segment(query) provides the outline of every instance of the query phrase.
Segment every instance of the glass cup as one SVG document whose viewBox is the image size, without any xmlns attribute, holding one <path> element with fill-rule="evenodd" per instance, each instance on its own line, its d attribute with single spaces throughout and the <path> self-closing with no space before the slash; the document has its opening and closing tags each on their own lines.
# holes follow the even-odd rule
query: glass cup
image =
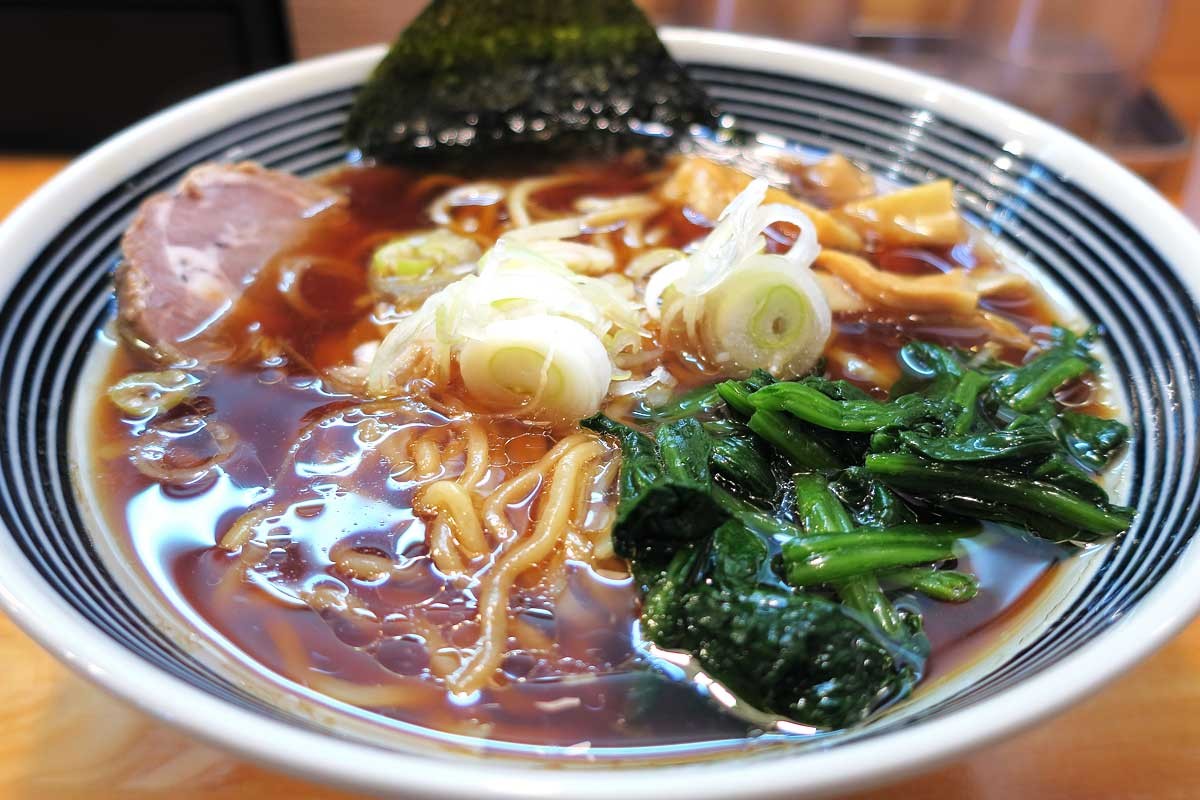
<svg viewBox="0 0 1200 800">
<path fill-rule="evenodd" d="M 1165 4 L 1162 0 L 1113 1 L 1085 0 L 973 0 L 966 12 L 951 60 L 953 79 L 976 87 L 1024 107 L 1087 138 L 1097 138 L 1102 132 L 1111 128 L 1120 109 L 1141 86 L 1142 72 L 1158 40 Z"/>
</svg>

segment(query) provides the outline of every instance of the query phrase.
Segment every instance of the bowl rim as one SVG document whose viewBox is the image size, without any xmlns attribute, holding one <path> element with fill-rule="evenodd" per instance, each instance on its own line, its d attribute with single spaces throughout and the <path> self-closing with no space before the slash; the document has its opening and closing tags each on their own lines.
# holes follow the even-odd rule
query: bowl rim
<svg viewBox="0 0 1200 800">
<path fill-rule="evenodd" d="M 433 798 L 520 798 L 566 795 L 581 800 L 652 796 L 662 800 L 815 796 L 888 782 L 925 769 L 1050 716 L 1114 679 L 1184 626 L 1200 608 L 1200 550 L 1191 543 L 1160 582 L 1125 617 L 1053 665 L 982 701 L 892 732 L 827 748 L 761 758 L 723 758 L 692 764 L 624 767 L 608 763 L 562 767 L 457 757 L 453 772 L 438 768 L 448 763 L 445 753 L 402 753 L 306 730 L 234 706 L 152 666 L 87 623 L 39 577 L 10 536 L 0 537 L 0 608 L 27 633 L 76 672 L 155 717 L 236 754 L 311 779 L 361 791 Z M 794 77 L 821 76 L 822 80 L 924 108 L 966 127 L 1003 140 L 1008 153 L 1037 158 L 1098 197 L 1146 236 L 1195 296 L 1200 296 L 1200 267 L 1188 259 L 1200 249 L 1200 231 L 1144 181 L 1076 137 L 1000 101 L 932 77 L 851 54 L 761 37 L 671 27 L 661 30 L 666 45 L 683 62 L 719 63 Z M 69 165 L 0 223 L 0 298 L 6 297 L 28 263 L 80 210 L 138 170 L 201 135 L 281 104 L 357 85 L 385 51 L 375 45 L 278 68 L 210 91 L 161 112 L 103 142 Z"/>
</svg>

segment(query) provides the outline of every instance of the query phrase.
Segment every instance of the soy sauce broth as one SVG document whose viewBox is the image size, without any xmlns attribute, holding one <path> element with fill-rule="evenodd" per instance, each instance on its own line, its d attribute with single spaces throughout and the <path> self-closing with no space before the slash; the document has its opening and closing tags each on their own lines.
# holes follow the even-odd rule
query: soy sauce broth
<svg viewBox="0 0 1200 800">
<path fill-rule="evenodd" d="M 288 481 L 313 481 L 313 465 L 289 460 L 289 448 L 306 426 L 356 402 L 317 381 L 313 372 L 352 360 L 355 347 L 378 336 L 379 328 L 364 319 L 365 267 L 373 248 L 389 234 L 432 226 L 424 209 L 444 183 L 435 178 L 382 167 L 348 167 L 323 176 L 348 196 L 347 204 L 312 219 L 304 237 L 273 260 L 223 322 L 222 335 L 239 358 L 210 369 L 201 397 L 191 402 L 238 433 L 239 449 L 208 479 L 182 490 L 165 489 L 136 471 L 126 453 L 135 428 L 102 396 L 93 411 L 92 476 L 108 525 L 129 543 L 147 577 L 168 601 L 212 626 L 218 646 L 240 652 L 278 681 L 348 701 L 357 714 L 438 735 L 479 737 L 490 742 L 600 754 L 737 749 L 770 739 L 644 663 L 636 645 L 637 591 L 618 563 L 599 568 L 573 563 L 558 602 L 520 586 L 511 607 L 518 622 L 498 684 L 460 701 L 420 678 L 430 669 L 428 648 L 413 623 L 411 609 L 458 624 L 459 646 L 471 643 L 475 598 L 470 587 L 456 587 L 433 570 L 425 544 L 424 526 L 411 509 L 411 491 L 388 486 L 383 472 L 354 489 L 332 480 L 323 514 L 293 521 L 249 586 L 227 580 L 238 559 L 214 544 L 245 510 Z M 1009 618 L 1050 583 L 1062 551 L 1045 543 L 990 532 L 968 546 L 961 564 L 981 576 L 980 596 L 963 606 L 920 600 L 933 650 L 929 673 L 947 675 L 1004 638 Z M 971 349 L 983 345 L 988 334 L 918 317 L 888 318 L 859 315 L 836 319 L 832 345 L 855 354 L 855 363 L 830 360 L 828 372 L 882 395 L 895 375 L 895 352 L 913 337 Z M 539 193 L 537 200 L 546 209 L 566 209 L 579 197 L 645 191 L 655 177 L 644 165 L 632 162 L 587 168 L 587 178 Z M 872 254 L 881 267 L 909 273 L 980 264 L 995 257 L 974 242 L 943 251 L 906 250 Z M 400 565 L 384 579 L 358 580 L 334 573 L 330 552 L 340 546 L 382 555 Z M 506 452 L 513 467 L 533 461 L 544 448 L 525 439 L 542 435 L 513 425 L 489 432 L 492 452 Z M 1046 303 L 1033 293 L 1008 298 L 991 309 L 1028 331 L 1053 321 Z M 661 219 L 670 232 L 663 246 L 686 247 L 707 230 L 677 208 L 668 208 Z M 356 616 L 321 614 L 296 597 L 320 588 L 355 599 Z M 289 301 L 280 283 L 295 258 L 320 262 Z M 498 208 L 465 222 L 463 229 L 486 240 L 504 215 Z M 119 349 L 109 369 L 110 382 L 146 365 Z M 349 463 L 365 457 L 361 443 L 347 435 L 331 446 Z M 682 390 L 714 379 L 700 365 L 679 372 Z M 522 649 L 521 639 L 552 642 L 553 658 L 537 657 Z M 267 339 L 286 342 L 286 350 L 255 347 Z M 1001 355 L 1018 361 L 1026 354 L 1009 349 Z M 1096 392 L 1084 386 L 1086 403 Z"/>
</svg>

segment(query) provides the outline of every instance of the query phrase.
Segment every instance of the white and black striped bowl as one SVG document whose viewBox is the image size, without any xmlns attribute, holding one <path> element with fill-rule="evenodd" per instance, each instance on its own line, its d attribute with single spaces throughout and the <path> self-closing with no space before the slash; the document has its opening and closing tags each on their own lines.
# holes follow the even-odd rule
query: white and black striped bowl
<svg viewBox="0 0 1200 800">
<path fill-rule="evenodd" d="M 223 672 L 168 621 L 149 613 L 110 552 L 72 476 L 80 426 L 71 419 L 96 358 L 97 332 L 111 313 L 111 273 L 122 231 L 142 197 L 172 185 L 186 169 L 205 160 L 248 159 L 304 174 L 322 170 L 346 159 L 338 132 L 355 88 L 383 52 L 371 48 L 277 70 L 210 93 L 154 117 L 92 150 L 42 189 L 0 226 L 0 601 L 7 613 L 75 669 L 153 714 L 251 758 L 344 786 L 409 796 L 480 798 L 558 796 L 580 799 L 655 797 L 659 800 L 810 795 L 885 780 L 931 764 L 1053 713 L 1110 679 L 1158 646 L 1192 616 L 1200 600 L 1200 555 L 1193 543 L 1198 514 L 1198 418 L 1200 234 L 1147 185 L 1087 145 L 1006 105 L 934 79 L 842 54 L 764 39 L 667 29 L 666 42 L 743 127 L 778 145 L 838 149 L 901 184 L 947 175 L 972 221 L 1051 285 L 1060 303 L 1104 327 L 1116 392 L 1123 394 L 1136 438 L 1125 467 L 1125 492 L 1140 511 L 1134 528 L 1117 543 L 1071 563 L 1016 634 L 976 665 L 918 700 L 852 734 L 803 747 L 670 766 L 606 761 L 600 766 L 490 759 L 364 735 L 279 703 Z"/>
</svg>

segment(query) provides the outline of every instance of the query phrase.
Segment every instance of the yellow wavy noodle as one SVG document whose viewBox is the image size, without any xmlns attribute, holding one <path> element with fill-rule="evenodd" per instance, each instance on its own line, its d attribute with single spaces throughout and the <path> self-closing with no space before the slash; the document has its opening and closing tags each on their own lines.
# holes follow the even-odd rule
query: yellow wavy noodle
<svg viewBox="0 0 1200 800">
<path fill-rule="evenodd" d="M 423 639 L 429 660 L 429 667 L 432 674 L 439 678 L 444 678 L 458 668 L 461 662 L 460 650 L 447 642 L 440 628 L 430 622 L 421 615 L 418 608 L 410 621 L 411 631 Z"/>
<path fill-rule="evenodd" d="M 634 218 L 629 220 L 622 230 L 621 241 L 629 248 L 633 250 L 641 250 L 645 245 L 645 218 Z"/>
<path fill-rule="evenodd" d="M 461 456 L 465 449 L 465 443 L 461 437 L 456 437 L 443 444 L 437 443 L 440 448 L 440 457 L 444 470 L 449 471 L 455 468 L 451 465 Z"/>
<path fill-rule="evenodd" d="M 457 482 L 468 491 L 474 491 L 487 474 L 489 467 L 489 447 L 487 435 L 482 426 L 476 421 L 472 421 L 466 426 L 465 438 L 466 459 L 463 470 Z"/>
<path fill-rule="evenodd" d="M 427 437 L 422 437 L 413 444 L 411 450 L 413 461 L 416 466 L 418 476 L 422 478 L 429 478 L 437 474 L 441 468 L 441 456 L 437 444 Z"/>
<path fill-rule="evenodd" d="M 410 198 L 417 199 L 425 198 L 426 196 L 435 192 L 441 192 L 462 185 L 464 180 L 458 177 L 442 173 L 434 173 L 423 177 L 417 180 L 408 188 L 407 193 Z"/>
<path fill-rule="evenodd" d="M 572 175 L 568 174 L 525 179 L 517 182 L 508 192 L 507 203 L 508 216 L 513 226 L 519 228 L 531 225 L 533 221 L 533 214 L 545 215 L 545 211 L 533 201 L 533 195 L 545 189 L 560 187 L 586 179 L 588 176 L 584 174 Z"/>
<path fill-rule="evenodd" d="M 490 449 L 486 430 L 478 420 L 458 420 L 414 434 L 414 426 L 395 428 L 370 416 L 357 425 L 356 438 L 365 449 L 364 461 L 372 456 L 385 462 L 393 475 L 403 473 L 411 466 L 420 480 L 431 481 L 417 494 L 413 509 L 429 519 L 429 542 L 431 555 L 440 570 L 448 575 L 465 572 L 467 562 L 487 555 L 490 551 L 471 493 L 491 471 Z M 232 589 L 243 582 L 246 572 L 257 564 L 265 554 L 245 549 L 247 545 L 264 537 L 263 523 L 280 512 L 273 504 L 269 503 L 244 513 L 219 540 L 220 547 L 230 551 L 244 550 L 239 565 L 224 577 Z M 392 564 L 382 556 L 358 552 L 351 548 L 336 548 L 331 555 L 336 571 L 350 578 L 375 579 L 390 571 Z M 443 476 L 455 472 L 455 461 L 462 461 L 457 480 Z M 285 468 L 292 468 L 290 459 Z"/>
<path fill-rule="evenodd" d="M 432 701 L 429 687 L 416 682 L 367 685 L 341 679 L 311 670 L 306 680 L 309 688 L 351 705 L 367 708 L 410 707 Z"/>
<path fill-rule="evenodd" d="M 468 492 L 458 483 L 447 480 L 440 480 L 428 485 L 418 494 L 414 509 L 420 516 L 444 521 L 451 529 L 462 553 L 469 561 L 487 555 L 490 549 L 484 535 L 482 525 Z"/>
<path fill-rule="evenodd" d="M 633 194 L 618 197 L 604 198 L 583 197 L 576 201 L 576 208 L 586 214 L 589 226 L 600 228 L 620 224 L 630 224 L 634 221 L 641 221 L 659 212 L 663 207 L 661 203 L 648 194 Z"/>
<path fill-rule="evenodd" d="M 219 546 L 223 549 L 229 551 L 235 551 L 242 547 L 256 537 L 259 526 L 275 513 L 268 505 L 255 509 L 249 510 L 237 519 L 223 535 L 219 541 Z"/>
<path fill-rule="evenodd" d="M 411 231 L 392 229 L 375 232 L 365 237 L 356 244 L 354 251 L 355 258 L 359 263 L 367 264 L 376 250 L 382 246 L 398 238 L 408 235 Z"/>
<path fill-rule="evenodd" d="M 267 556 L 268 548 L 260 543 L 247 541 L 240 549 L 235 557 L 237 562 L 222 574 L 220 581 L 214 592 L 214 599 L 218 602 L 232 602 L 235 596 L 247 583 L 247 576 L 250 570 L 259 564 Z"/>
<path fill-rule="evenodd" d="M 448 576 L 462 574 L 466 571 L 466 566 L 456 545 L 453 532 L 448 522 L 440 517 L 435 517 L 429 524 L 427 528 L 427 540 L 430 557 L 441 573 Z"/>
<path fill-rule="evenodd" d="M 581 562 L 585 562 L 589 561 L 593 550 L 592 542 L 580 533 L 574 530 L 567 532 L 564 538 L 564 549 L 565 557 L 569 560 Z"/>
<path fill-rule="evenodd" d="M 265 633 L 275 649 L 283 665 L 283 672 L 293 680 L 308 687 L 311 675 L 309 655 L 298 633 L 290 626 L 279 620 L 271 620 L 265 627 Z"/>
<path fill-rule="evenodd" d="M 361 552 L 350 547 L 335 547 L 330 554 L 336 571 L 349 579 L 375 580 L 389 573 L 393 566 L 391 560 L 379 554 Z"/>
<path fill-rule="evenodd" d="M 507 639 L 508 597 L 516 577 L 548 556 L 554 549 L 565 533 L 572 513 L 580 475 L 588 464 L 606 453 L 606 447 L 594 437 L 567 450 L 559 459 L 550 476 L 549 489 L 532 533 L 501 554 L 490 570 L 483 576 L 479 596 L 478 618 L 481 633 L 479 645 L 458 671 L 448 677 L 448 683 L 454 692 L 469 693 L 481 688 L 496 671 L 503 656 Z"/>
<path fill-rule="evenodd" d="M 438 690 L 434 687 L 415 681 L 399 679 L 378 684 L 364 684 L 338 678 L 312 668 L 307 651 L 300 637 L 292 627 L 277 620 L 267 624 L 266 632 L 286 666 L 285 673 L 296 683 L 339 701 L 362 708 L 399 708 L 433 704 L 437 701 Z"/>
<path fill-rule="evenodd" d="M 461 211 L 449 225 L 450 230 L 457 235 L 474 240 L 481 250 L 485 251 L 493 246 L 502 233 L 500 220 L 494 206 L 489 207 L 469 207 Z"/>
<path fill-rule="evenodd" d="M 604 492 L 603 443 L 585 433 L 569 435 L 550 446 L 545 434 L 536 434 L 544 444 L 515 457 L 521 465 L 544 449 L 538 460 L 516 471 L 505 467 L 515 459 L 502 448 L 499 462 L 494 463 L 487 419 L 465 416 L 453 397 L 438 396 L 429 404 L 452 417 L 444 426 L 394 425 L 385 420 L 392 413 L 415 420 L 412 403 L 385 400 L 358 407 L 368 417 L 356 424 L 355 439 L 363 449 L 362 466 L 380 461 L 391 475 L 417 481 L 412 503 L 414 512 L 424 520 L 429 556 L 440 573 L 478 581 L 476 616 L 447 630 L 415 610 L 410 627 L 425 641 L 430 673 L 455 691 L 469 693 L 494 680 L 508 647 L 510 623 L 520 649 L 547 655 L 556 648 L 554 639 L 523 620 L 509 621 L 510 596 L 518 581 L 556 598 L 568 584 L 568 562 L 588 562 L 611 551 L 604 533 L 587 530 L 594 494 Z M 342 701 L 365 707 L 401 706 L 424 702 L 422 692 L 437 687 L 401 684 L 363 685 L 315 672 L 297 632 L 280 623 L 268 632 L 285 664 L 284 671 L 308 687 Z M 245 513 L 222 537 L 220 546 L 237 554 L 238 564 L 225 575 L 229 593 L 246 584 L 246 575 L 266 556 L 267 521 L 288 511 L 270 502 Z M 639 220 L 636 240 L 619 242 L 609 230 L 592 234 L 607 249 L 640 245 L 644 222 L 662 206 L 646 196 L 601 200 L 584 211 L 601 223 L 619 225 Z M 471 216 L 494 227 L 527 224 L 549 215 L 529 197 L 537 191 L 570 181 L 555 179 L 519 186 L 507 196 L 510 221 L 498 220 L 499 205 L 455 209 L 455 223 Z M 340 543 L 329 551 L 333 571 L 348 580 L 374 580 L 396 568 L 389 558 Z M 338 445 L 331 437 L 292 448 L 280 472 L 292 472 L 301 456 L 310 461 L 339 458 Z M 302 599 L 317 613 L 356 616 L 354 594 L 308 595 Z M 328 418 L 307 424 L 300 432 L 300 442 Z M 362 491 L 346 482 L 346 490 Z M 513 512 L 524 504 L 529 511 Z"/>
<path fill-rule="evenodd" d="M 598 247 L 610 253 L 615 249 L 615 244 L 611 232 L 607 231 L 601 231 L 590 236 L 590 244 L 595 247 Z M 589 272 L 589 274 L 598 274 L 602 271 L 596 271 L 595 273 Z"/>
<path fill-rule="evenodd" d="M 562 546 L 556 546 L 552 553 L 539 569 L 527 569 L 514 581 L 515 585 L 525 588 L 539 587 L 545 596 L 551 598 L 559 598 L 566 589 L 568 580 L 568 569 L 566 548 Z M 565 536 L 559 543 L 565 543 Z"/>
<path fill-rule="evenodd" d="M 578 433 L 563 438 L 532 466 L 498 486 L 485 501 L 483 507 L 483 521 L 489 532 L 498 540 L 503 541 L 514 537 L 516 533 L 508 517 L 507 509 L 522 499 L 529 497 L 544 479 L 548 470 L 558 461 L 567 450 L 589 439 L 586 434 Z"/>
<path fill-rule="evenodd" d="M 428 520 L 428 542 L 431 556 L 440 571 L 449 575 L 463 573 L 467 563 L 489 554 L 490 548 L 471 495 L 490 470 L 490 450 L 486 432 L 478 421 L 471 420 L 465 427 L 465 431 L 443 449 L 442 458 L 465 451 L 462 470 L 456 481 L 441 479 L 421 489 L 414 502 L 414 512 Z M 423 477 L 430 475 L 418 460 L 418 473 Z M 423 438 L 419 444 L 431 448 L 430 438 Z"/>
<path fill-rule="evenodd" d="M 578 483 L 576 495 L 573 501 L 573 508 L 571 520 L 571 531 L 580 535 L 585 528 L 598 481 L 603 473 L 604 465 L 600 464 L 594 468 L 585 470 Z"/>
<path fill-rule="evenodd" d="M 474 213 L 476 217 L 474 235 L 481 247 L 490 247 L 498 237 L 500 229 L 503 223 L 500 216 L 500 204 L 490 204 L 474 208 Z"/>
<path fill-rule="evenodd" d="M 642 237 L 643 247 L 656 247 L 668 237 L 669 231 L 669 227 L 664 224 L 657 224 L 650 227 Z"/>
<path fill-rule="evenodd" d="M 414 433 L 411 428 L 406 428 L 396 432 L 392 435 L 381 439 L 375 447 L 379 455 L 388 465 L 392 475 L 398 475 L 416 468 L 411 456 L 411 450 L 414 440 Z"/>
<path fill-rule="evenodd" d="M 596 535 L 592 549 L 593 557 L 598 561 L 611 559 L 616 557 L 610 530 L 605 530 Z"/>
</svg>

